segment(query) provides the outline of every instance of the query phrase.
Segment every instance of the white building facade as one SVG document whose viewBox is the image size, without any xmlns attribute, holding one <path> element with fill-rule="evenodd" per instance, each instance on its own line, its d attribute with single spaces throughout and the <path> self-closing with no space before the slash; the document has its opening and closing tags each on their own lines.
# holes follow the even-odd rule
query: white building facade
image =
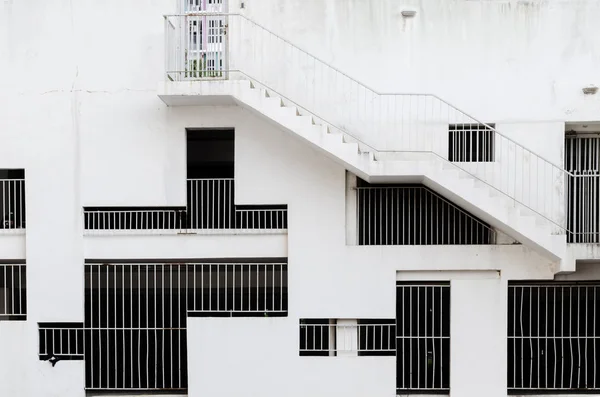
<svg viewBox="0 0 600 397">
<path fill-rule="evenodd" d="M 0 291 L 0 396 L 164 395 L 215 396 L 383 396 L 410 395 L 495 396 L 600 394 L 600 81 L 600 3 L 594 0 L 244 0 L 30 1 L 6 0 L 0 6 Z"/>
</svg>

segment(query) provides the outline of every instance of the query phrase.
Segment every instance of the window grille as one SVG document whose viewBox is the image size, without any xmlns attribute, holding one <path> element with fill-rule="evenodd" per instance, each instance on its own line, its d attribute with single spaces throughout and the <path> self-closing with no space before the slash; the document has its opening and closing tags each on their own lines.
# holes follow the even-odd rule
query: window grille
<svg viewBox="0 0 600 397">
<path fill-rule="evenodd" d="M 570 283 L 556 282 L 552 283 L 513 283 L 509 285 L 508 304 L 508 388 L 510 393 L 536 392 L 595 391 L 600 390 L 600 340 L 600 283 Z"/>
<path fill-rule="evenodd" d="M 496 240 L 496 232 L 487 224 L 453 204 L 429 189 L 421 185 L 413 186 L 404 185 L 386 186 L 371 185 L 359 180 L 359 186 L 357 190 L 357 238 L 358 245 L 439 245 L 494 244 Z"/>
<path fill-rule="evenodd" d="M 360 319 L 357 326 L 358 340 L 358 351 L 360 356 L 394 356 L 396 352 L 395 327 L 395 320 L 383 319 Z"/>
<path fill-rule="evenodd" d="M 282 262 L 272 263 L 208 263 L 127 263 L 117 264 L 89 263 L 85 265 L 85 311 L 84 334 L 86 378 L 85 382 L 87 390 L 160 390 L 183 391 L 187 388 L 187 342 L 186 327 L 188 315 L 287 316 L 287 264 Z"/>
<path fill-rule="evenodd" d="M 327 356 L 334 355 L 335 349 L 333 341 L 336 339 L 332 334 L 335 330 L 335 320 L 323 319 L 300 319 L 300 332 L 299 345 L 300 356 Z"/>
<path fill-rule="evenodd" d="M 600 137 L 587 135 L 568 135 L 565 141 L 565 169 L 572 173 L 567 182 L 567 200 L 568 204 L 567 215 L 567 241 L 571 243 L 600 243 Z"/>
<path fill-rule="evenodd" d="M 407 283 L 397 282 L 396 325 L 397 394 L 401 394 L 408 391 L 429 392 L 449 392 L 450 350 L 450 288 L 449 283 Z"/>
<path fill-rule="evenodd" d="M 3 230 L 16 230 L 25 228 L 25 180 L 21 178 L 4 179 L 3 173 L 9 175 L 7 171 L 0 170 L 0 233 Z M 11 171 L 10 175 L 16 173 Z M 16 175 L 23 175 L 18 173 Z"/>
<path fill-rule="evenodd" d="M 395 320 L 379 319 L 357 320 L 357 324 L 344 324 L 335 319 L 301 319 L 300 324 L 300 356 L 333 356 L 343 353 L 354 353 L 359 356 L 395 356 Z"/>
<path fill-rule="evenodd" d="M 449 147 L 448 160 L 456 162 L 493 162 L 495 157 L 494 146 L 494 124 L 490 124 L 489 127 L 483 124 L 455 124 L 449 126 Z"/>
<path fill-rule="evenodd" d="M 47 360 L 51 362 L 53 366 L 60 360 L 83 360 L 84 356 L 84 348 L 83 323 L 38 323 L 39 343 L 39 356 L 40 360 Z"/>
<path fill-rule="evenodd" d="M 26 320 L 27 307 L 26 294 L 26 267 L 24 263 L 22 264 L 0 264 L 0 320 Z"/>
</svg>

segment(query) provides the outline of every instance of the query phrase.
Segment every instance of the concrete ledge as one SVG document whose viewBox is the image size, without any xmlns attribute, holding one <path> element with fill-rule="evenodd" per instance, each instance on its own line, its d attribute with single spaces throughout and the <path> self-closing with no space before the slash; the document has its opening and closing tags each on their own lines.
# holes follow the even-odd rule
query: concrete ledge
<svg viewBox="0 0 600 397">
<path fill-rule="evenodd" d="M 220 258 L 243 257 L 287 257 L 287 234 L 205 235 L 182 234 L 178 235 L 139 235 L 85 236 L 84 241 L 84 258 L 152 259 L 169 258 Z"/>
</svg>

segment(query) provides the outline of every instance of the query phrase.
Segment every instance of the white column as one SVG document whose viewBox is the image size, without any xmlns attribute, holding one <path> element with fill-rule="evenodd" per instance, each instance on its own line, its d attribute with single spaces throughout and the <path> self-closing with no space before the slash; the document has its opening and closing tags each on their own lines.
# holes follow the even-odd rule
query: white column
<svg viewBox="0 0 600 397">
<path fill-rule="evenodd" d="M 358 336 L 357 319 L 338 319 L 336 328 L 336 347 L 338 356 L 358 356 Z"/>
<path fill-rule="evenodd" d="M 357 245 L 357 197 L 356 193 L 357 181 L 357 177 L 350 172 L 346 172 L 346 241 L 346 245 Z"/>
</svg>

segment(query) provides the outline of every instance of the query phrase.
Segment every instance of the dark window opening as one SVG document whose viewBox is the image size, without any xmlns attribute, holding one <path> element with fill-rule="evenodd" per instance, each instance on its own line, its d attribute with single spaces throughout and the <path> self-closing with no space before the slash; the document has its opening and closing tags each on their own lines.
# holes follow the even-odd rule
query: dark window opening
<svg viewBox="0 0 600 397">
<path fill-rule="evenodd" d="M 494 244 L 496 240 L 496 232 L 486 223 L 442 197 L 423 185 L 373 185 L 359 179 L 357 191 L 357 245 L 457 245 Z"/>
<path fill-rule="evenodd" d="M 588 392 L 600 390 L 600 379 L 597 366 L 600 361 L 600 316 L 600 282 L 556 282 L 550 283 L 516 282 L 509 284 L 508 303 L 508 337 L 507 366 L 508 388 L 509 394 L 561 392 Z"/>
<path fill-rule="evenodd" d="M 396 319 L 396 329 L 397 393 L 416 392 L 448 392 L 450 385 L 450 288 L 449 283 L 417 283 L 397 282 Z"/>
<path fill-rule="evenodd" d="M 208 178 L 234 178 L 234 129 L 187 129 L 187 179 Z"/>
<path fill-rule="evenodd" d="M 27 309 L 26 292 L 26 265 L 24 264 L 0 264 L 0 320 L 26 320 Z"/>
<path fill-rule="evenodd" d="M 58 361 L 65 360 L 84 360 L 84 346 L 83 323 L 38 323 L 39 345 L 39 360 L 48 361 L 54 366 Z"/>
<path fill-rule="evenodd" d="M 186 330 L 188 314 L 219 316 L 224 315 L 249 316 L 287 316 L 287 263 L 266 263 L 130 263 L 114 264 L 90 263 L 85 265 L 85 316 L 84 329 L 85 382 L 87 391 L 148 390 L 169 390 L 175 392 L 185 392 L 187 385 L 187 338 Z"/>
<path fill-rule="evenodd" d="M 21 229 L 25 228 L 26 219 L 25 202 L 25 182 L 23 169 L 0 169 L 0 230 L 5 229 Z"/>
<path fill-rule="evenodd" d="M 455 162 L 493 162 L 495 157 L 495 149 L 494 145 L 495 131 L 494 132 L 495 124 L 489 124 L 489 126 L 482 124 L 453 124 L 449 126 L 449 145 L 448 160 Z"/>
<path fill-rule="evenodd" d="M 300 319 L 300 329 L 299 352 L 300 356 L 330 356 L 335 355 L 335 350 L 331 344 L 335 338 L 335 323 L 328 319 Z"/>
<path fill-rule="evenodd" d="M 358 356 L 394 356 L 396 353 L 396 343 L 395 320 L 385 319 L 359 319 L 357 328 L 358 334 Z"/>
</svg>

